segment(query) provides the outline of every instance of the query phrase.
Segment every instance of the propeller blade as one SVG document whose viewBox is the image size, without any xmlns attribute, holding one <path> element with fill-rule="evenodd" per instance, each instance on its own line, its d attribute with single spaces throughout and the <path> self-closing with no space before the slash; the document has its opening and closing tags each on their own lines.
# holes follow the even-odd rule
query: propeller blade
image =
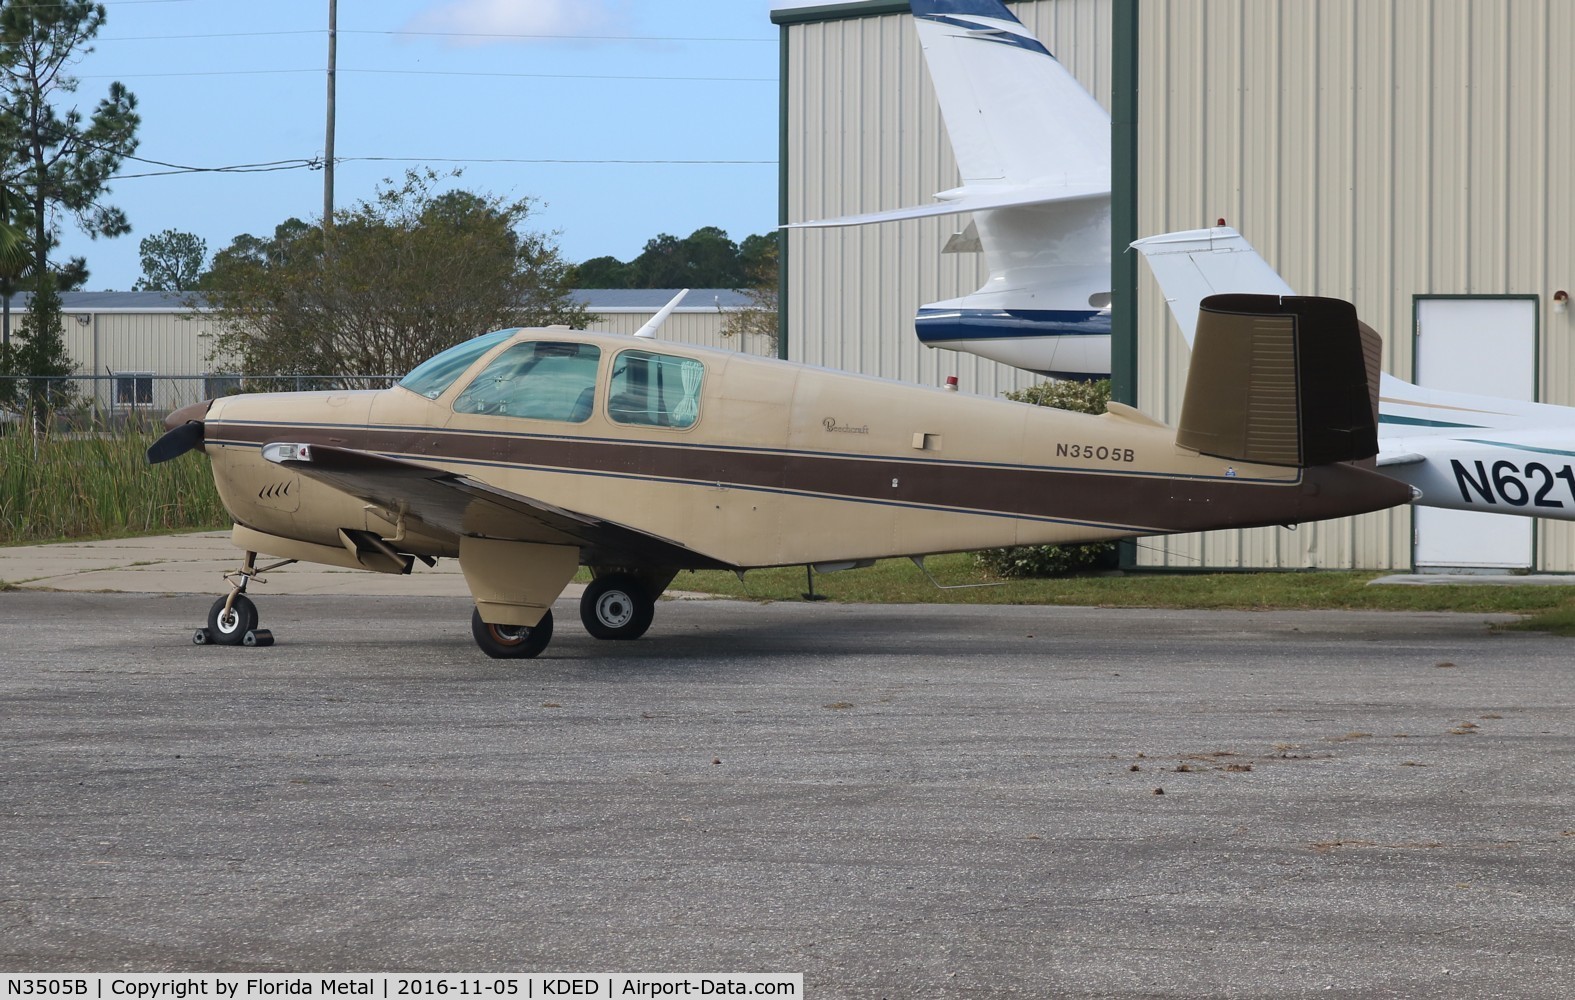
<svg viewBox="0 0 1575 1000">
<path fill-rule="evenodd" d="M 177 457 L 203 444 L 205 436 L 205 426 L 200 420 L 180 425 L 170 430 L 155 442 L 146 452 L 149 464 L 157 464 Z"/>
</svg>

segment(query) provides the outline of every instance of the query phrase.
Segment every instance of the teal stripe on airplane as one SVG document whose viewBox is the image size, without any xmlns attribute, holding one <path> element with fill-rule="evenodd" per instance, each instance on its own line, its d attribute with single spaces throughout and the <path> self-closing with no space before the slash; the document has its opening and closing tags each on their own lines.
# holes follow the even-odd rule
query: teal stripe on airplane
<svg viewBox="0 0 1575 1000">
<path fill-rule="evenodd" d="M 1564 457 L 1568 458 L 1575 457 L 1575 450 L 1539 447 L 1530 446 L 1506 441 L 1495 441 L 1468 439 L 1461 439 L 1462 441 L 1500 448 Z"/>
<path fill-rule="evenodd" d="M 1472 429 L 1486 429 L 1484 425 L 1478 425 L 1400 416 L 1389 414 L 1380 414 L 1380 424 L 1388 424 L 1443 428 Z"/>
</svg>

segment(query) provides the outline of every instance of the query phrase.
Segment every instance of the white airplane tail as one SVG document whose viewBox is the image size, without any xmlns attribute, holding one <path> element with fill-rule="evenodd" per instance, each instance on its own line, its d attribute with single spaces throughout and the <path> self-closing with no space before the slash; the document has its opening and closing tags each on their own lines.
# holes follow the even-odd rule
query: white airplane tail
<svg viewBox="0 0 1575 1000">
<path fill-rule="evenodd" d="M 1187 343 L 1191 346 L 1202 299 L 1220 293 L 1295 295 L 1294 291 L 1239 233 L 1228 226 L 1156 235 L 1136 241 L 1131 246 L 1143 254 Z M 1379 464 L 1388 465 L 1423 461 L 1409 439 L 1569 426 L 1575 419 L 1575 412 L 1566 407 L 1425 388 L 1383 372 L 1380 382 L 1380 437 L 1387 441 Z"/>
<path fill-rule="evenodd" d="M 1221 226 L 1212 228 L 1169 233 L 1138 240 L 1130 245 L 1146 258 L 1186 342 L 1192 344 L 1201 300 L 1210 295 L 1228 293 L 1295 295 L 1294 291 L 1236 230 Z"/>
<path fill-rule="evenodd" d="M 921 306 L 915 325 L 925 345 L 963 351 L 1043 374 L 1075 378 L 1103 378 L 1109 370 L 1110 117 L 1054 56 L 997 0 L 911 0 L 915 24 L 964 184 L 938 194 L 934 204 L 796 224 L 792 227 L 846 226 L 970 212 L 975 214 L 969 237 L 947 247 L 983 251 L 990 278 L 971 295 Z"/>
<path fill-rule="evenodd" d="M 965 187 L 1043 181 L 1047 187 L 1103 182 L 1108 191 L 1110 119 L 1101 107 L 1053 55 L 997 0 L 913 0 L 911 5 L 916 29 Z"/>
</svg>

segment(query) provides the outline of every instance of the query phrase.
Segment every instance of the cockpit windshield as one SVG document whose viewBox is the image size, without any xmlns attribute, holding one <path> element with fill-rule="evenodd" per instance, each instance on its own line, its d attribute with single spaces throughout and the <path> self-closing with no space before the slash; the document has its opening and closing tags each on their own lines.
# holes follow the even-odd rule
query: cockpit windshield
<svg viewBox="0 0 1575 1000">
<path fill-rule="evenodd" d="M 495 357 L 454 401 L 455 413 L 485 414 L 580 423 L 589 418 L 594 408 L 595 386 L 601 353 L 595 345 L 543 341 L 516 344 Z"/>
<path fill-rule="evenodd" d="M 460 343 L 430 358 L 412 370 L 398 385 L 430 399 L 436 399 L 479 357 L 517 332 L 514 328 L 482 335 Z"/>
</svg>

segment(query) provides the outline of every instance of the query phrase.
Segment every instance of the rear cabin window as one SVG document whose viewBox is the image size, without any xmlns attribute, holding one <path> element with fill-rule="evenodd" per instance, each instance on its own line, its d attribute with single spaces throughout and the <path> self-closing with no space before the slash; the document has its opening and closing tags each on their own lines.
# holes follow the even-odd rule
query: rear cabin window
<svg viewBox="0 0 1575 1000">
<path fill-rule="evenodd" d="M 600 349 L 592 345 L 554 342 L 525 342 L 507 349 L 486 366 L 456 399 L 453 409 L 458 413 L 485 414 L 578 423 L 588 419 L 593 410 Z"/>
<path fill-rule="evenodd" d="M 608 413 L 613 421 L 624 424 L 682 429 L 691 427 L 697 422 L 704 370 L 700 361 L 643 351 L 629 350 L 619 354 L 615 360 L 609 388 Z"/>
<path fill-rule="evenodd" d="M 436 399 L 481 356 L 518 331 L 510 329 L 478 336 L 447 349 L 419 365 L 397 384 L 430 399 Z"/>
</svg>

